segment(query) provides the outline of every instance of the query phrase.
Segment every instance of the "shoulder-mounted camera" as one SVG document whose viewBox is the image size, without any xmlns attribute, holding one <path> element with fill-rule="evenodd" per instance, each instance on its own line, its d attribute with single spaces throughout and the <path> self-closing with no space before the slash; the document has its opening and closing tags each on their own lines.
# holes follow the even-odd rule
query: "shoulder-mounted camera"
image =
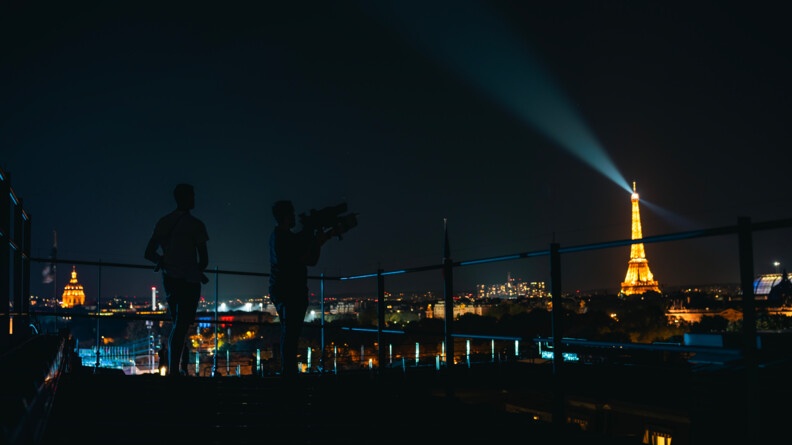
<svg viewBox="0 0 792 445">
<path fill-rule="evenodd" d="M 329 232 L 340 240 L 343 234 L 357 226 L 357 213 L 347 213 L 347 203 L 341 203 L 336 205 L 325 207 L 319 210 L 313 209 L 306 213 L 300 213 L 299 218 L 300 222 L 304 230 Z"/>
</svg>

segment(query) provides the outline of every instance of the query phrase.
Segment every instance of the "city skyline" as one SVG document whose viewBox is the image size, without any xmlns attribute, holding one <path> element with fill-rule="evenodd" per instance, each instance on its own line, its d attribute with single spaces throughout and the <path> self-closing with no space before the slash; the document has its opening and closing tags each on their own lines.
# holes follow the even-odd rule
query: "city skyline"
<svg viewBox="0 0 792 445">
<path fill-rule="evenodd" d="M 648 290 L 663 292 L 665 286 L 656 281 L 649 270 L 645 246 L 642 242 L 629 246 L 630 253 L 627 265 L 627 281 L 620 283 L 621 289 L 617 285 L 614 292 L 613 287 L 568 290 L 561 288 L 564 294 L 580 294 L 625 293 L 629 295 L 638 292 Z M 513 278 L 511 270 L 501 268 L 501 261 L 519 259 L 524 253 L 517 256 L 513 255 L 480 259 L 469 262 L 482 264 L 491 263 L 497 268 L 506 271 L 506 281 L 502 283 L 476 283 L 468 288 L 454 288 L 455 295 L 473 294 L 478 296 L 485 287 L 509 286 L 511 282 L 524 283 L 540 283 L 542 288 L 548 288 L 547 280 L 524 280 L 520 277 Z M 643 239 L 640 214 L 640 199 L 634 182 L 633 191 L 630 198 L 632 211 L 631 221 L 632 229 L 632 240 Z M 57 300 L 57 266 L 50 262 L 45 262 L 42 272 L 42 283 L 48 285 L 52 283 L 54 296 Z M 76 281 L 76 265 L 72 265 L 71 278 L 65 286 L 63 296 L 69 295 L 69 300 L 75 299 L 75 291 L 79 293 L 77 297 L 85 300 L 81 285 Z M 443 294 L 435 288 L 420 289 L 408 287 L 396 289 L 390 288 L 386 289 L 387 294 L 416 294 L 430 295 L 434 293 L 439 299 Z M 672 288 L 707 286 L 738 285 L 737 281 L 730 282 L 700 282 L 675 284 Z M 376 296 L 376 288 L 366 291 L 355 290 L 338 292 L 327 296 L 334 297 L 345 295 L 351 297 Z M 247 299 L 266 297 L 267 294 L 240 293 L 226 292 L 226 297 L 219 297 L 223 302 L 241 298 Z M 112 298 L 137 299 L 137 294 L 111 293 Z M 324 288 L 319 282 L 323 277 L 313 276 L 309 280 L 316 280 L 309 286 L 313 289 Z M 363 276 L 352 276 L 341 279 L 343 280 L 365 278 L 370 282 L 374 274 L 367 274 Z M 783 263 L 774 260 L 772 266 L 777 274 Z M 155 295 L 160 293 L 159 286 L 153 283 L 150 288 Z M 52 254 L 56 255 L 57 235 L 55 234 Z M 385 276 L 393 273 L 400 274 L 407 271 L 384 271 Z M 761 269 L 753 275 L 757 277 L 765 274 L 766 270 Z M 211 291 L 206 287 L 201 297 L 206 298 Z M 85 265 L 86 268 L 101 266 L 100 264 Z M 313 298 L 317 298 L 317 291 L 311 291 Z M 649 281 L 643 282 L 641 276 L 647 276 Z M 635 289 L 625 291 L 625 286 L 631 286 Z M 159 274 L 157 273 L 153 282 L 158 282 Z M 329 277 L 330 282 L 338 277 Z M 221 274 L 227 271 L 217 271 Z M 240 271 L 230 271 L 233 274 Z M 220 289 L 215 289 L 215 295 Z M 232 289 L 237 287 L 231 284 Z M 549 275 L 545 276 L 549 281 Z"/>
<path fill-rule="evenodd" d="M 757 8 L 729 4 L 571 3 L 539 5 L 515 2 L 386 2 L 243 5 L 236 7 L 42 4 L 14 3 L 0 16 L 1 64 L 0 143 L 4 148 L 0 164 L 32 219 L 31 256 L 48 258 L 57 231 L 59 259 L 146 265 L 142 253 L 157 218 L 174 207 L 171 191 L 178 181 L 196 185 L 196 215 L 208 224 L 210 269 L 268 273 L 267 241 L 274 224 L 269 207 L 276 199 L 292 198 L 299 213 L 346 202 L 360 223 L 340 240 L 330 240 L 311 275 L 344 276 L 441 264 L 446 226 L 452 260 L 461 261 L 546 250 L 553 242 L 565 247 L 630 239 L 630 184 L 638 183 L 644 237 L 735 225 L 742 216 L 758 222 L 789 218 L 786 177 L 775 170 L 789 163 L 789 79 L 792 74 L 782 14 L 772 6 Z M 652 270 L 661 286 L 739 282 L 738 248 L 734 239 L 712 238 L 645 245 Z M 624 277 L 630 248 L 564 255 L 562 291 L 617 288 Z M 503 277 L 504 268 L 529 279 L 549 281 L 547 258 L 455 269 L 455 287 L 465 289 Z M 755 236 L 754 265 L 757 274 L 791 262 L 792 238 L 783 229 Z M 123 275 L 105 268 L 101 274 L 83 270 L 87 283 L 102 283 L 102 292 L 144 295 L 160 278 L 149 270 Z M 387 287 L 443 290 L 441 273 L 433 271 L 386 278 Z M 373 279 L 333 283 L 331 291 L 372 291 Z M 267 281 L 252 279 L 239 286 L 263 295 Z M 40 293 L 46 284 L 32 278 L 33 292 Z M 203 293 L 215 291 L 211 281 Z"/>
<path fill-rule="evenodd" d="M 521 291 L 524 294 L 547 293 L 547 284 L 542 281 L 528 281 L 507 273 L 505 281 L 490 283 L 477 283 L 473 289 L 463 289 L 458 291 L 456 295 L 492 296 L 501 297 L 518 295 Z M 55 300 L 62 303 L 64 308 L 76 306 L 95 306 L 97 297 L 87 298 L 85 294 L 85 288 L 78 278 L 77 265 L 72 265 L 71 279 L 59 289 L 55 289 L 55 295 L 51 298 L 46 295 L 31 295 L 42 303 L 46 300 Z M 100 304 L 108 305 L 108 299 L 122 299 L 127 304 L 136 303 L 143 308 L 147 303 L 151 308 L 155 304 L 160 307 L 166 299 L 161 286 L 152 286 L 147 296 L 112 294 L 99 296 Z M 231 301 L 248 302 L 256 300 L 266 299 L 270 296 L 266 293 L 259 295 L 248 294 L 242 295 L 227 294 L 218 298 L 219 303 L 227 303 Z M 405 290 L 386 291 L 386 296 L 397 298 L 401 296 L 427 296 L 433 294 L 432 290 L 411 289 Z M 325 295 L 328 299 L 349 298 L 376 298 L 376 291 L 364 294 L 346 294 Z M 207 295 L 202 295 L 202 302 L 208 305 L 210 300 L 215 301 Z M 443 294 L 435 293 L 436 298 L 441 299 Z M 313 294 L 311 298 L 316 299 L 318 295 Z M 53 285 L 57 286 L 57 281 L 53 281 Z M 93 293 L 89 288 L 89 295 Z"/>
<path fill-rule="evenodd" d="M 513 297 L 546 298 L 550 296 L 549 283 L 542 281 L 529 281 L 519 277 L 513 277 L 507 272 L 506 280 L 502 282 L 476 284 L 474 289 L 457 290 L 454 296 L 461 297 L 469 296 L 475 299 L 505 299 Z M 128 308 L 144 309 L 152 306 L 152 302 L 156 302 L 157 310 L 164 310 L 166 299 L 160 287 L 155 286 L 150 289 L 150 294 L 146 296 L 113 294 L 99 297 L 100 304 L 106 308 L 122 306 Z M 735 295 L 739 295 L 741 284 L 737 282 L 730 283 L 692 283 L 661 289 L 660 293 L 685 291 L 710 292 L 730 295 L 729 288 L 733 290 Z M 69 299 L 73 298 L 71 289 L 78 287 L 82 290 L 83 286 L 75 278 L 76 268 L 71 271 L 72 280 L 63 286 L 62 295 L 53 299 L 45 295 L 31 295 L 34 307 L 52 309 L 59 305 L 67 294 Z M 417 299 L 423 301 L 440 300 L 444 298 L 443 294 L 435 291 L 415 289 L 416 290 L 386 290 L 386 298 L 392 301 Z M 219 304 L 237 307 L 264 302 L 270 297 L 266 293 L 259 295 L 239 295 L 229 294 L 218 296 L 217 300 Z M 772 286 L 778 283 L 787 271 L 757 274 L 755 278 L 756 296 L 764 297 Z M 327 301 L 343 301 L 349 299 L 376 299 L 376 292 L 344 293 L 325 295 Z M 590 289 L 585 291 L 565 292 L 565 296 L 593 296 L 616 295 L 620 292 L 606 289 Z M 214 295 L 202 295 L 201 307 L 214 307 Z M 82 306 L 95 307 L 96 298 L 85 298 L 82 303 L 64 307 Z M 318 304 L 319 295 L 312 294 L 312 304 Z"/>
</svg>

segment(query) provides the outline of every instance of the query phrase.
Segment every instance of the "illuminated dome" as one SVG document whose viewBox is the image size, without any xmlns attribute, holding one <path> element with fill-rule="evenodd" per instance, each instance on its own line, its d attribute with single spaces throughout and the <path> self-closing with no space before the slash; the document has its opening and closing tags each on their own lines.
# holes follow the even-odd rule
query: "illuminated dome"
<svg viewBox="0 0 792 445">
<path fill-rule="evenodd" d="M 73 266 L 70 282 L 65 287 L 62 296 L 62 307 L 67 308 L 84 305 L 85 301 L 85 295 L 83 287 L 77 280 L 76 266 Z"/>
<path fill-rule="evenodd" d="M 780 306 L 792 300 L 792 283 L 785 268 L 783 273 L 764 274 L 756 277 L 753 282 L 754 294 L 757 300 L 766 300 L 770 306 Z"/>
</svg>

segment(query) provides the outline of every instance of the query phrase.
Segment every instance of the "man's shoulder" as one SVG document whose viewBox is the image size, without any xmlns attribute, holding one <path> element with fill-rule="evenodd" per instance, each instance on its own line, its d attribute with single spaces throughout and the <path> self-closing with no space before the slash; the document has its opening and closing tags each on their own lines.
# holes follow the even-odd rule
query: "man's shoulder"
<svg viewBox="0 0 792 445">
<path fill-rule="evenodd" d="M 205 227 L 205 223 L 200 219 L 192 215 L 190 215 L 190 219 L 195 223 L 193 224 L 199 225 L 203 227 Z"/>
<path fill-rule="evenodd" d="M 171 224 L 176 221 L 176 219 L 180 216 L 180 212 L 172 211 L 162 216 L 158 219 L 157 224 L 159 226 L 166 226 Z"/>
<path fill-rule="evenodd" d="M 202 220 L 191 213 L 186 213 L 185 215 L 185 219 L 188 219 L 196 223 L 203 224 L 204 224 Z"/>
<path fill-rule="evenodd" d="M 192 227 L 193 230 L 199 231 L 205 233 L 207 232 L 206 226 L 204 222 L 200 219 L 190 213 L 187 213 L 186 218 Z"/>
</svg>

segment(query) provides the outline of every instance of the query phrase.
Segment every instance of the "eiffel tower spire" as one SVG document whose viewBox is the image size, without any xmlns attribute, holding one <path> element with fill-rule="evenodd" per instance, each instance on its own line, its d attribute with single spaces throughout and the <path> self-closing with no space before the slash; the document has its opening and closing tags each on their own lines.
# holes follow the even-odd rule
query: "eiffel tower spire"
<svg viewBox="0 0 792 445">
<path fill-rule="evenodd" d="M 630 259 L 628 263 L 628 268 L 624 282 L 621 283 L 621 294 L 625 295 L 642 294 L 648 291 L 660 292 L 658 282 L 654 280 L 653 275 L 650 270 L 648 264 L 643 243 L 635 243 L 631 245 L 630 254 Z M 639 196 L 636 190 L 636 185 L 633 181 L 633 192 L 631 196 L 632 208 L 632 240 L 637 240 L 642 239 L 642 232 L 639 208 Z"/>
</svg>

